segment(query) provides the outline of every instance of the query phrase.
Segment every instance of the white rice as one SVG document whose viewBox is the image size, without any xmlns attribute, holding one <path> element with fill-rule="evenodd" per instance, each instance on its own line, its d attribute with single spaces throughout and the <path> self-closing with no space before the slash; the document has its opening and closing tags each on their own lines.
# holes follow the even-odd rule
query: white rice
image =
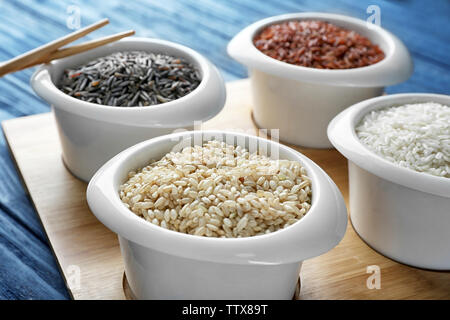
<svg viewBox="0 0 450 320">
<path fill-rule="evenodd" d="M 441 177 L 450 178 L 450 107 L 429 101 L 428 103 L 406 104 L 373 111 L 363 117 L 356 129 L 357 136 L 368 148 L 384 158 L 402 167 Z"/>
<path fill-rule="evenodd" d="M 306 170 L 299 162 L 286 160 L 272 160 L 263 155 L 251 154 L 244 148 L 231 146 L 219 141 L 211 141 L 202 146 L 188 147 L 179 152 L 168 153 L 162 159 L 147 166 L 138 172 L 130 172 L 128 180 L 120 188 L 120 199 L 135 214 L 158 226 L 175 231 L 200 236 L 232 238 L 255 236 L 277 231 L 298 221 L 307 213 L 311 205 L 311 181 L 306 174 Z"/>
</svg>

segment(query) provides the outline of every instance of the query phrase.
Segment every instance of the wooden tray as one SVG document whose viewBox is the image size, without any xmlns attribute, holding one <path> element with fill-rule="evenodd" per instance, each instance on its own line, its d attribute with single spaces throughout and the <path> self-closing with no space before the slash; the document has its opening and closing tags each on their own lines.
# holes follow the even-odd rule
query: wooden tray
<svg viewBox="0 0 450 320">
<path fill-rule="evenodd" d="M 66 170 L 61 159 L 61 150 L 53 116 L 48 113 L 1 122 L 4 132 L 14 158 L 44 227 L 57 260 L 74 299 L 125 299 L 123 284 L 123 264 L 116 235 L 102 225 L 88 209 L 85 196 L 86 184 L 76 179 Z M 373 250 L 359 238 L 349 223 L 345 237 L 337 247 L 321 256 L 304 262 L 301 274 L 302 286 L 299 299 L 450 299 L 450 273 L 423 270 L 403 265 L 384 257 Z M 239 128 L 247 132 L 257 133 L 251 118 L 251 104 L 250 89 L 248 80 L 227 83 L 228 98 L 225 108 L 218 116 L 204 124 L 203 129 L 234 129 Z M 338 185 L 347 202 L 348 199 L 347 168 L 346 160 L 335 150 L 320 150 L 296 148 L 323 168 Z M 374 265 L 380 267 L 381 289 L 368 289 L 367 282 L 372 273 L 367 273 L 367 268 Z"/>
</svg>

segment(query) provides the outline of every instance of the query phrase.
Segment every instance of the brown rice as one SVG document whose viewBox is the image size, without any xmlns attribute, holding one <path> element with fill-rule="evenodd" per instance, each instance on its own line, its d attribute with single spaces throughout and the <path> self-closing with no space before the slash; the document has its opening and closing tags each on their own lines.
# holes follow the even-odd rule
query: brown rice
<svg viewBox="0 0 450 320">
<path fill-rule="evenodd" d="M 299 162 L 286 160 L 272 160 L 263 155 L 251 154 L 245 149 L 239 146 L 235 147 L 218 141 L 210 141 L 202 146 L 186 147 L 180 152 L 172 152 L 165 155 L 161 160 L 154 162 L 137 172 L 129 172 L 129 178 L 120 188 L 120 197 L 124 204 L 135 214 L 160 227 L 193 235 L 213 237 L 248 237 L 273 232 L 297 222 L 307 213 L 311 205 L 311 180 L 306 174 L 306 170 Z"/>
</svg>

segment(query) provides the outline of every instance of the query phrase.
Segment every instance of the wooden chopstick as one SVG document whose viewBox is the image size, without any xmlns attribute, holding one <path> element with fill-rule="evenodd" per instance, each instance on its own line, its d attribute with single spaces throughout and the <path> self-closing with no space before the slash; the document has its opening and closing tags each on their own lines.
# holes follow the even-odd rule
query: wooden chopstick
<svg viewBox="0 0 450 320">
<path fill-rule="evenodd" d="M 121 39 L 135 34 L 134 30 L 127 31 L 108 36 L 98 39 L 93 40 L 66 48 L 63 48 L 53 52 L 37 61 L 35 61 L 30 64 L 23 66 L 18 69 L 13 71 L 19 71 L 33 66 L 38 64 L 47 63 L 53 60 L 60 59 L 66 57 L 89 50 L 93 49 L 98 47 Z"/>
<path fill-rule="evenodd" d="M 109 19 L 104 19 L 102 20 L 56 40 L 32 50 L 25 53 L 7 61 L 0 65 L 0 77 L 4 75 L 17 70 L 24 66 L 31 65 L 37 61 L 41 60 L 44 57 L 55 51 L 61 47 L 82 37 L 91 32 L 100 28 L 109 23 Z"/>
</svg>

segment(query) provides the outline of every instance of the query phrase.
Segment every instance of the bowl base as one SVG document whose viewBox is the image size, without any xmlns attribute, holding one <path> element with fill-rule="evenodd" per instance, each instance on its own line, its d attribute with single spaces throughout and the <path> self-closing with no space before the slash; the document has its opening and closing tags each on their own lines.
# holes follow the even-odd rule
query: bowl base
<svg viewBox="0 0 450 320">
<path fill-rule="evenodd" d="M 138 300 L 133 293 L 127 280 L 127 278 L 125 273 L 124 271 L 122 281 L 123 291 L 126 299 L 129 300 Z M 301 287 L 301 281 L 299 276 L 297 283 L 294 295 L 292 299 L 293 300 L 299 300 Z"/>
<path fill-rule="evenodd" d="M 68 172 L 75 178 L 81 181 L 86 183 L 90 182 L 79 177 L 71 171 L 71 170 L 65 161 L 63 156 L 61 153 L 61 160 L 64 166 L 67 171 Z"/>
<path fill-rule="evenodd" d="M 445 272 L 450 272 L 450 269 L 447 268 L 435 269 L 409 263 L 406 262 L 389 254 L 388 254 L 377 248 L 376 248 L 371 244 L 358 232 L 353 223 L 352 216 L 350 213 L 350 220 L 351 226 L 355 232 L 358 237 L 370 248 L 377 253 L 385 257 L 386 258 L 398 263 L 407 267 L 418 269 L 426 271 L 442 272 L 447 273 Z"/>
<path fill-rule="evenodd" d="M 127 280 L 127 278 L 125 272 L 123 272 L 123 276 L 122 283 L 124 293 L 126 300 L 137 300 L 134 295 L 131 289 Z"/>
<path fill-rule="evenodd" d="M 328 144 L 330 145 L 317 147 L 318 146 L 305 146 L 292 142 L 285 140 L 280 136 L 278 140 L 280 141 L 274 140 L 276 141 L 284 144 L 289 146 L 295 146 L 300 148 L 304 148 L 322 150 L 335 150 L 335 149 L 331 143 Z M 255 119 L 254 112 L 255 111 L 251 110 L 251 114 L 250 116 L 253 123 L 253 124 L 257 130 L 265 130 L 264 134 L 267 136 L 267 139 L 271 139 L 272 137 L 270 133 L 270 129 L 268 128 L 264 128 L 258 124 L 256 120 Z M 257 132 L 256 135 L 260 135 Z"/>
</svg>

